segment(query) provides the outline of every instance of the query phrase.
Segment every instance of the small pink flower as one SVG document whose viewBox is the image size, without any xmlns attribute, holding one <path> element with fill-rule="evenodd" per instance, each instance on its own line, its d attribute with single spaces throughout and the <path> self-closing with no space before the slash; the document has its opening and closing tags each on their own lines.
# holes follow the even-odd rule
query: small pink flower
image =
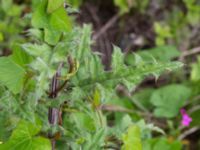
<svg viewBox="0 0 200 150">
<path fill-rule="evenodd" d="M 181 124 L 184 126 L 189 126 L 191 121 L 192 121 L 192 118 L 187 114 L 185 109 L 182 108 L 180 111 L 180 112 L 182 116 Z"/>
</svg>

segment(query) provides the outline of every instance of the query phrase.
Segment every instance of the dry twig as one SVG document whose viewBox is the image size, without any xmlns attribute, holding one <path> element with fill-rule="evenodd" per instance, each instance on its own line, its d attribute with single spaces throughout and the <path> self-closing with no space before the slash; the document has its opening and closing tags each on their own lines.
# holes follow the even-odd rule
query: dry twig
<svg viewBox="0 0 200 150">
<path fill-rule="evenodd" d="M 194 127 L 192 128 L 188 130 L 187 130 L 181 134 L 178 138 L 180 140 L 184 139 L 185 138 L 191 134 L 192 134 L 200 129 L 199 127 Z"/>
<path fill-rule="evenodd" d="M 117 14 L 113 16 L 100 30 L 93 36 L 93 40 L 96 40 L 110 28 L 119 18 L 119 15 Z"/>
<path fill-rule="evenodd" d="M 179 60 L 184 60 L 182 59 L 191 55 L 194 55 L 200 53 L 200 47 L 196 47 L 192 49 L 187 51 L 184 51 L 179 58 Z"/>
</svg>

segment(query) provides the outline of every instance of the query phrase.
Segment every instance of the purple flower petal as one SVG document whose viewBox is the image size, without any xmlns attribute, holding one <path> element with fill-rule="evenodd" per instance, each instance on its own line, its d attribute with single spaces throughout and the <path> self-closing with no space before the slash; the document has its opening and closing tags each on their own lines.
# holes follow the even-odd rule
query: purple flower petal
<svg viewBox="0 0 200 150">
<path fill-rule="evenodd" d="M 192 118 L 187 114 L 185 109 L 181 109 L 180 111 L 182 116 L 182 119 L 181 124 L 184 126 L 189 126 L 192 120 Z"/>
</svg>

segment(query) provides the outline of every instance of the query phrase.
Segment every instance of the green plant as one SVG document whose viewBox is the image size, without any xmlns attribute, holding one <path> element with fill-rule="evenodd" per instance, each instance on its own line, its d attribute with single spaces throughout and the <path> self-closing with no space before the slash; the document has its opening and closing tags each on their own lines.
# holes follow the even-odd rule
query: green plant
<svg viewBox="0 0 200 150">
<path fill-rule="evenodd" d="M 0 141 L 4 142 L 0 145 L 0 149 L 4 150 L 11 149 L 29 149 L 38 150 L 42 149 L 46 150 L 53 149 L 81 149 L 88 150 L 92 149 L 99 150 L 110 146 L 117 147 L 122 146 L 122 149 L 127 150 L 131 149 L 134 142 L 138 145 L 137 150 L 142 150 L 142 140 L 148 141 L 151 136 L 151 131 L 157 131 L 163 133 L 162 130 L 150 124 L 145 124 L 143 120 L 139 121 L 135 119 L 138 115 L 134 110 L 135 107 L 141 108 L 136 101 L 129 101 L 116 92 L 116 87 L 121 84 L 129 92 L 149 75 L 157 77 L 162 73 L 182 67 L 182 63 L 178 62 L 159 62 L 154 59 L 150 61 L 146 61 L 136 54 L 132 54 L 136 61 L 129 63 L 125 63 L 125 57 L 119 48 L 115 46 L 112 56 L 111 70 L 105 71 L 100 59 L 101 54 L 90 51 L 91 42 L 91 27 L 87 25 L 80 27 L 74 25 L 73 20 L 67 13 L 63 5 L 63 1 L 45 0 L 38 0 L 39 3 L 33 7 L 34 11 L 32 15 L 32 24 L 33 28 L 28 31 L 31 37 L 29 42 L 22 44 L 18 44 L 14 45 L 12 54 L 7 57 L 0 57 L 0 75 L 0 87 L 1 101 L 0 106 L 2 126 L 0 133 Z M 109 122 L 116 122 L 116 125 L 109 125 Z M 119 111 L 125 112 L 127 113 L 119 113 Z M 114 115 L 114 119 L 109 118 Z M 163 143 L 166 144 L 166 139 Z"/>
</svg>

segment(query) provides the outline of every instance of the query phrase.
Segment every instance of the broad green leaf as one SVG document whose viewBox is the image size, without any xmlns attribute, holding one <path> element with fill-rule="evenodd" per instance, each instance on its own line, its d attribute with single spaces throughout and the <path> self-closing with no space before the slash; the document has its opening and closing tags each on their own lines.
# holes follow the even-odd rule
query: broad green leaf
<svg viewBox="0 0 200 150">
<path fill-rule="evenodd" d="M 65 7 L 62 7 L 58 9 L 53 12 L 50 16 L 49 20 L 49 24 L 51 27 L 50 29 L 62 32 L 69 32 L 71 30 L 72 26 L 71 21 L 64 8 Z"/>
<path fill-rule="evenodd" d="M 167 86 L 157 89 L 159 90 L 154 91 L 151 97 L 151 103 L 156 107 L 154 111 L 155 116 L 160 117 L 164 117 L 171 118 L 176 116 L 179 112 L 180 108 L 184 106 L 185 103 L 188 99 L 190 97 L 191 91 L 189 88 L 183 85 L 176 84 L 172 84 Z"/>
<path fill-rule="evenodd" d="M 150 139 L 143 142 L 143 149 L 146 150 L 182 150 L 182 146 L 181 141 L 171 141 L 165 138 L 153 138 L 155 139 Z"/>
<path fill-rule="evenodd" d="M 33 0 L 31 4 L 32 6 L 34 12 L 36 8 L 37 9 L 39 3 L 41 3 L 45 1 L 43 0 L 34 0 L 34 2 Z"/>
<path fill-rule="evenodd" d="M 139 127 L 135 125 L 133 125 L 129 127 L 126 134 L 124 134 L 122 138 L 123 142 L 122 150 L 142 150 L 141 132 Z"/>
<path fill-rule="evenodd" d="M 1 145 L 0 144 L 0 149 L 3 150 L 31 150 L 51 150 L 51 147 L 50 140 L 43 137 L 37 136 L 36 136 L 39 132 L 41 128 L 41 126 L 33 124 L 29 122 L 24 121 L 20 121 L 16 128 L 13 132 L 9 140 Z"/>
<path fill-rule="evenodd" d="M 66 32 L 70 31 L 72 27 L 70 18 L 68 16 L 64 8 L 64 6 L 62 7 L 60 7 L 51 13 L 49 15 L 46 11 L 47 5 L 47 0 L 43 0 L 38 6 L 37 8 L 33 14 L 32 21 L 32 25 L 37 28 L 42 28 L 46 29 L 53 30 L 52 33 L 55 29 L 55 31 Z"/>
<path fill-rule="evenodd" d="M 60 31 L 51 30 L 47 29 L 43 30 L 45 31 L 44 34 L 45 32 L 44 37 L 45 41 L 49 44 L 52 45 L 56 45 L 60 39 L 61 33 Z"/>
<path fill-rule="evenodd" d="M 153 88 L 145 88 L 147 89 L 143 89 L 137 92 L 133 95 L 133 98 L 137 100 L 137 101 L 141 101 L 140 102 L 145 108 L 152 109 L 153 107 L 153 106 L 150 101 L 150 98 L 154 90 Z"/>
<path fill-rule="evenodd" d="M 26 72 L 25 71 L 23 68 L 16 64 L 10 59 L 5 57 L 1 57 L 0 60 L 0 83 L 7 87 L 7 88 L 15 94 L 19 93 L 22 89 L 23 85 L 23 80 Z"/>
<path fill-rule="evenodd" d="M 11 56 L 10 56 L 13 61 L 17 64 L 24 68 L 28 66 L 25 65 L 27 65 L 31 62 L 32 58 L 32 57 L 28 55 L 25 51 L 23 51 L 20 45 L 14 44 L 12 47 L 12 52 L 13 52 Z"/>
<path fill-rule="evenodd" d="M 62 0 L 48 0 L 48 4 L 47 11 L 49 13 L 51 13 L 60 7 L 62 7 L 64 3 L 64 1 Z"/>
<path fill-rule="evenodd" d="M 37 3 L 37 7 L 34 13 L 33 12 L 32 21 L 32 25 L 37 28 L 48 28 L 49 24 L 49 18 L 50 14 L 49 16 L 46 12 L 47 2 L 47 0 L 41 0 L 43 1 L 38 4 Z"/>
<path fill-rule="evenodd" d="M 174 58 L 180 56 L 180 51 L 177 50 L 175 46 L 166 45 L 164 46 L 160 46 L 153 48 L 145 50 L 140 51 L 136 54 L 139 54 L 144 60 L 145 61 L 153 61 L 153 59 L 154 59 L 159 62 L 160 61 L 165 62 L 169 61 Z"/>
</svg>

